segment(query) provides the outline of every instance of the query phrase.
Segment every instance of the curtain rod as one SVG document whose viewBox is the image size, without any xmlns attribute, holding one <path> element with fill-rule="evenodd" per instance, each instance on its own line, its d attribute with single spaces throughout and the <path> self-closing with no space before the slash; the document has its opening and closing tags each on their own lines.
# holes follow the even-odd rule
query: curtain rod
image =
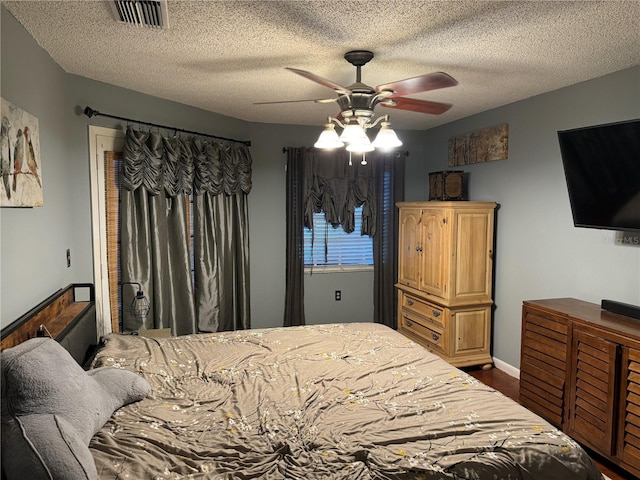
<svg viewBox="0 0 640 480">
<path fill-rule="evenodd" d="M 282 149 L 282 153 L 288 153 L 289 149 L 295 147 L 283 147 Z M 404 153 L 408 158 L 409 154 L 409 151 L 398 151 L 395 153 Z"/>
<path fill-rule="evenodd" d="M 173 127 L 127 118 L 104 113 L 102 113 L 87 106 L 84 110 L 85 115 L 90 118 L 94 116 L 102 116 L 120 120 L 133 123 L 143 124 L 149 126 L 170 130 L 177 132 L 187 133 L 201 136 L 223 140 L 235 143 L 240 143 L 251 147 L 251 141 L 238 140 L 194 131 Z"/>
</svg>

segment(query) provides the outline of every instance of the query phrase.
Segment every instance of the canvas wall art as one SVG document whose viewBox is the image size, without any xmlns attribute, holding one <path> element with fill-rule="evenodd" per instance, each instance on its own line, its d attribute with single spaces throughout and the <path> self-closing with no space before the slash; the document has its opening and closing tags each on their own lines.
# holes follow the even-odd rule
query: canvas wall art
<svg viewBox="0 0 640 480">
<path fill-rule="evenodd" d="M 500 160 L 504 160 L 508 158 L 508 124 L 502 124 L 449 138 L 448 152 L 449 158 L 448 164 L 450 167 L 474 164 Z"/>
<path fill-rule="evenodd" d="M 41 166 L 38 119 L 34 116 L 5 100 L 1 97 L 0 113 L 3 120 L 0 127 L 1 149 L 1 164 L 0 207 L 37 207 L 43 205 L 42 171 Z"/>
</svg>

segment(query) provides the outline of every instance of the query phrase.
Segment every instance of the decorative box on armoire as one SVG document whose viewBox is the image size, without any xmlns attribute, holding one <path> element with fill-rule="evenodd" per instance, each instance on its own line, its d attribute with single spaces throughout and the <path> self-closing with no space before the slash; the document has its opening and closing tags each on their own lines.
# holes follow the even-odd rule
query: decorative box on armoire
<svg viewBox="0 0 640 480">
<path fill-rule="evenodd" d="M 399 211 L 399 254 L 397 291 L 398 295 L 398 330 L 405 335 L 456 366 L 482 365 L 489 369 L 492 363 L 491 349 L 492 290 L 495 202 L 446 202 L 432 201 L 427 202 L 401 202 L 397 204 Z"/>
<path fill-rule="evenodd" d="M 448 201 L 461 201 L 466 199 L 464 180 L 464 171 L 459 171 L 442 171 L 429 173 L 429 200 Z"/>
</svg>

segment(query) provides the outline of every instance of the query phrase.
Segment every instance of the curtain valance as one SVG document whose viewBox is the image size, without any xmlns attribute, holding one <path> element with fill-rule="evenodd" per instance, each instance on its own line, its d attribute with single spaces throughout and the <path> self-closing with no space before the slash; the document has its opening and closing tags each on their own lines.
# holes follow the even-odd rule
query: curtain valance
<svg viewBox="0 0 640 480">
<path fill-rule="evenodd" d="M 364 165 L 360 164 L 360 155 L 351 162 L 347 151 L 324 151 L 316 149 L 309 149 L 304 157 L 306 162 L 304 170 L 305 181 L 304 202 L 304 226 L 311 229 L 313 225 L 313 213 L 324 212 L 326 221 L 335 228 L 341 225 L 346 233 L 353 232 L 355 222 L 354 213 L 356 207 L 363 205 L 363 218 L 361 234 L 371 236 L 375 235 L 375 176 L 372 161 Z"/>
<path fill-rule="evenodd" d="M 229 196 L 241 192 L 247 195 L 251 189 L 251 156 L 247 146 L 238 144 L 226 145 L 215 142 L 208 142 L 196 137 L 187 138 L 177 137 L 168 138 L 152 132 L 137 131 L 129 128 L 126 133 L 123 155 L 123 165 L 121 177 L 122 186 L 128 190 L 135 190 L 141 187 L 154 195 L 164 191 L 169 198 L 181 194 L 201 195 L 205 193 L 216 195 L 223 193 Z"/>
<path fill-rule="evenodd" d="M 324 212 L 326 221 L 335 228 L 340 225 L 347 234 L 354 230 L 355 220 L 354 213 L 356 207 L 362 206 L 362 235 L 375 236 L 378 222 L 377 221 L 378 195 L 381 190 L 376 187 L 376 182 L 381 180 L 385 174 L 378 169 L 383 165 L 404 159 L 404 152 L 373 152 L 366 155 L 366 164 L 361 163 L 362 155 L 353 155 L 352 159 L 346 150 L 329 151 L 309 148 L 303 150 L 302 160 L 304 164 L 304 189 L 303 193 L 304 211 L 304 226 L 312 230 L 313 223 L 313 213 Z"/>
</svg>

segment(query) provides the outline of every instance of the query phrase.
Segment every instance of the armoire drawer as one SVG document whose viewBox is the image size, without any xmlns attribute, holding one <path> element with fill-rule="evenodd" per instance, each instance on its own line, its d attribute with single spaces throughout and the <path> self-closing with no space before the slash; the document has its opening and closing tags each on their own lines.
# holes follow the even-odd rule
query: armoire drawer
<svg viewBox="0 0 640 480">
<path fill-rule="evenodd" d="M 448 343 L 446 339 L 445 331 L 429 324 L 420 318 L 403 314 L 401 318 L 400 329 L 408 333 L 415 338 L 418 337 L 416 341 L 430 350 L 432 350 L 448 355 Z"/>
<path fill-rule="evenodd" d="M 416 314 L 423 318 L 428 322 L 438 327 L 443 328 L 445 327 L 445 313 L 443 308 L 441 307 L 403 292 L 402 299 L 402 307 L 403 311 Z"/>
</svg>

